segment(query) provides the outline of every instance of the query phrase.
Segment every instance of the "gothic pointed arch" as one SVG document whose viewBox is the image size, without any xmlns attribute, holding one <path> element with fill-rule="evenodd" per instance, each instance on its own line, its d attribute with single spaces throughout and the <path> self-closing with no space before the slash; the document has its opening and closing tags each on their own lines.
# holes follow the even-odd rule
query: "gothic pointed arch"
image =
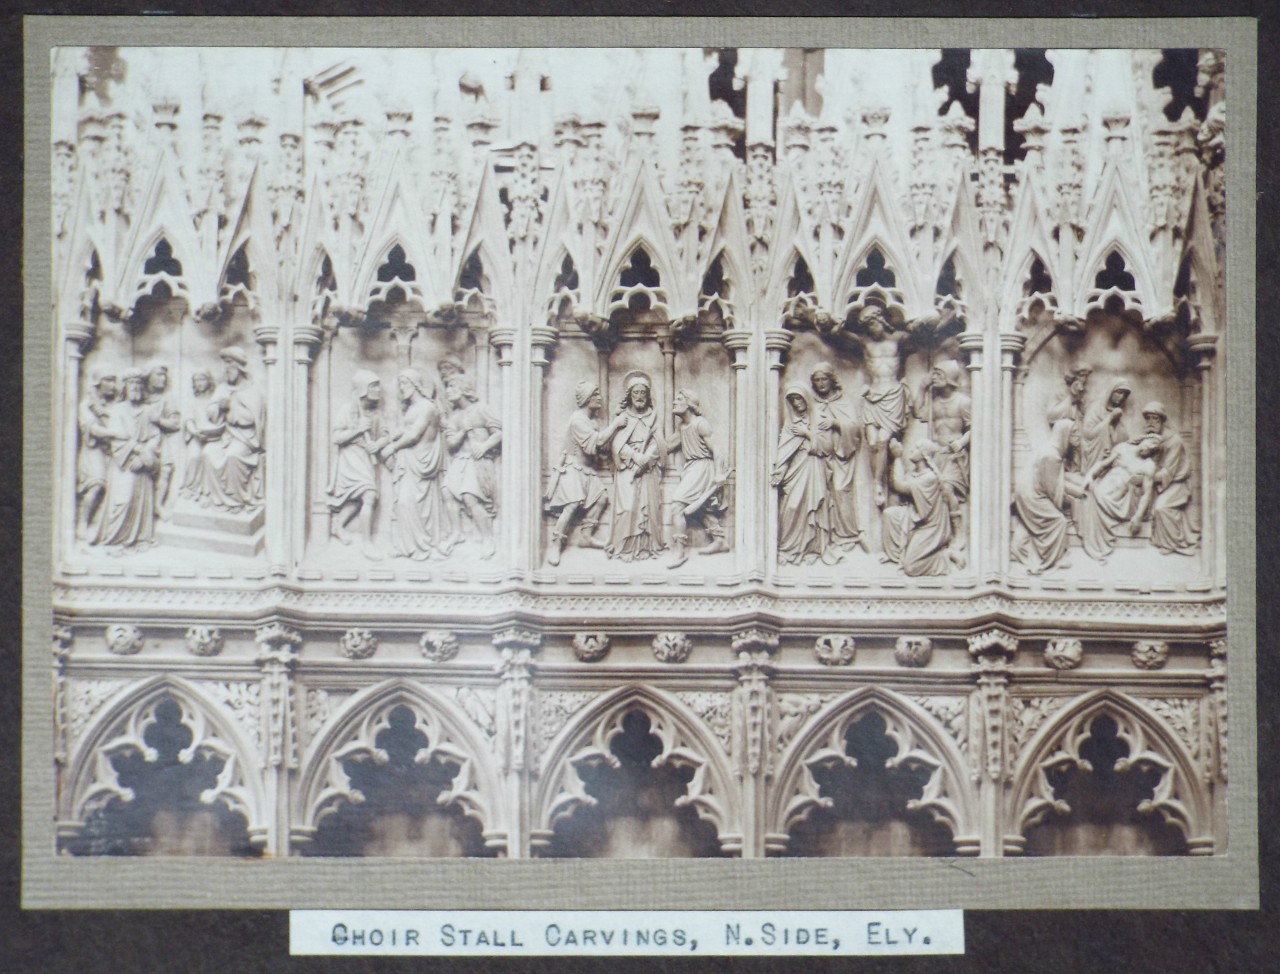
<svg viewBox="0 0 1280 974">
<path fill-rule="evenodd" d="M 691 283 L 678 273 L 680 262 L 664 198 L 651 165 L 640 160 L 633 160 L 629 181 L 625 181 L 620 205 L 606 241 L 599 264 L 601 273 L 596 282 L 595 305 L 604 310 L 613 304 L 613 292 L 621 275 L 631 261 L 637 247 L 643 246 L 664 282 L 667 306 L 673 316 L 696 307 L 696 282 Z"/>
<path fill-rule="evenodd" d="M 779 757 L 778 770 L 766 810 L 767 845 L 774 853 L 786 851 L 793 829 L 817 809 L 830 807 L 833 801 L 823 793 L 814 771 L 829 766 L 846 765 L 852 760 L 846 752 L 846 738 L 852 728 L 868 714 L 875 713 L 885 722 L 885 734 L 897 749 L 885 766 L 923 771 L 919 797 L 907 800 L 903 812 L 926 812 L 949 831 L 955 851 L 964 854 L 977 854 L 979 811 L 965 759 L 949 733 L 920 705 L 889 689 L 869 685 L 839 697 L 814 714 Z"/>
<path fill-rule="evenodd" d="M 882 254 L 887 265 L 894 269 L 896 278 L 895 287 L 908 315 L 913 317 L 932 309 L 933 282 L 929 280 L 927 288 L 919 281 L 912 255 L 913 251 L 904 228 L 905 221 L 898 215 L 896 201 L 885 163 L 878 157 L 873 157 L 870 167 L 860 183 L 852 204 L 852 212 L 833 279 L 834 292 L 842 301 L 853 300 L 852 295 L 860 286 L 856 279 L 871 254 L 877 250 Z"/>
<path fill-rule="evenodd" d="M 797 259 L 803 259 L 812 276 L 816 258 L 809 245 L 810 236 L 806 231 L 806 222 L 795 181 L 795 174 L 787 170 L 779 179 L 776 220 L 766 277 L 762 287 L 762 307 L 769 316 L 776 315 L 781 318 L 792 295 L 787 284 L 793 277 Z M 813 302 L 830 299 L 829 283 L 813 276 Z"/>
<path fill-rule="evenodd" d="M 231 717 L 192 684 L 177 676 L 157 676 L 125 689 L 110 701 L 81 737 L 69 759 L 58 812 L 59 839 L 74 840 L 80 836 L 91 816 L 115 804 L 132 802 L 137 794 L 121 780 L 117 759 L 140 757 L 143 763 L 153 764 L 166 758 L 152 742 L 150 730 L 162 721 L 185 728 L 189 739 L 176 755 L 176 764 L 188 765 L 197 759 L 205 763 L 210 780 L 198 796 L 202 806 L 219 806 L 244 818 L 250 843 L 263 845 L 269 824 L 263 785 L 259 777 L 261 758 Z"/>
<path fill-rule="evenodd" d="M 1000 326 L 1002 331 L 1013 331 L 1025 315 L 1024 288 L 1033 261 L 1039 260 L 1062 295 L 1054 294 L 1055 301 L 1066 300 L 1072 282 L 1063 279 L 1057 264 L 1057 254 L 1045 212 L 1047 194 L 1040 172 L 1028 168 L 1016 188 L 1009 237 L 1004 251 L 1016 259 L 1003 263 L 1003 276 L 998 285 L 1003 319 Z M 982 253 L 981 246 L 974 253 Z"/>
<path fill-rule="evenodd" d="M 610 749 L 614 739 L 627 732 L 624 723 L 629 714 L 642 713 L 649 722 L 649 732 L 658 738 L 661 748 L 650 764 L 654 768 L 671 768 L 689 777 L 684 793 L 676 799 L 676 807 L 691 807 L 702 821 L 714 826 L 721 849 L 727 852 L 741 848 L 740 802 L 728 755 L 713 734 L 685 704 L 667 692 L 642 684 L 633 684 L 610 691 L 582 710 L 548 745 L 534 797 L 532 843 L 535 849 L 547 849 L 558 823 L 567 819 L 579 808 L 593 806 L 597 800 L 589 794 L 580 769 L 602 765 L 617 766 L 619 762 Z"/>
<path fill-rule="evenodd" d="M 491 280 L 494 304 L 500 311 L 528 317 L 532 310 L 528 303 L 530 297 L 523 291 L 517 291 L 511 256 L 507 249 L 508 236 L 505 224 L 505 213 L 492 165 L 485 164 L 471 209 L 463 222 L 464 232 L 454 240 L 461 242 L 454 252 L 449 287 L 456 281 L 466 261 L 477 251 Z M 453 300 L 455 295 L 450 291 L 446 298 Z"/>
<path fill-rule="evenodd" d="M 592 311 L 585 303 L 594 292 L 592 260 L 595 256 L 594 248 L 586 245 L 578 230 L 579 225 L 571 210 L 571 183 L 566 166 L 560 166 L 547 205 L 544 229 L 540 242 L 537 265 L 534 275 L 533 296 L 544 305 L 534 309 L 529 318 L 541 320 L 542 310 L 561 306 L 564 297 L 555 297 L 563 288 L 556 284 L 564 274 L 564 260 L 570 259 L 578 282 L 568 290 L 578 292 L 573 300 L 574 310 Z"/>
<path fill-rule="evenodd" d="M 1092 308 L 1104 306 L 1111 295 L 1122 296 L 1126 309 L 1140 310 L 1144 318 L 1168 313 L 1173 296 L 1161 296 L 1152 285 L 1157 278 L 1144 242 L 1142 210 L 1132 198 L 1132 189 L 1114 164 L 1109 162 L 1104 168 L 1098 192 L 1091 207 L 1079 253 L 1081 257 L 1076 266 L 1073 313 L 1082 318 Z M 1120 255 L 1134 280 L 1131 296 L 1122 294 L 1123 289 L 1099 288 L 1095 278 L 1105 269 L 1108 258 L 1113 252 Z"/>
<path fill-rule="evenodd" d="M 197 236 L 183 189 L 184 183 L 171 153 L 160 153 L 147 179 L 138 205 L 131 218 L 131 229 L 124 247 L 124 255 L 117 265 L 118 277 L 112 289 L 120 306 L 131 307 L 136 299 L 147 292 L 144 265 L 153 256 L 156 244 L 163 238 L 184 266 L 183 292 L 194 308 L 214 300 L 216 273 L 211 265 L 213 253 Z"/>
<path fill-rule="evenodd" d="M 1006 854 L 1020 854 L 1025 848 L 1029 829 L 1051 817 L 1069 817 L 1074 809 L 1060 794 L 1054 778 L 1062 771 L 1094 772 L 1095 768 L 1082 748 L 1098 730 L 1096 723 L 1100 717 L 1114 723 L 1114 739 L 1121 743 L 1109 772 L 1135 771 L 1150 778 L 1150 795 L 1140 800 L 1135 809 L 1139 817 L 1154 816 L 1177 829 L 1191 854 L 1210 854 L 1215 850 L 1210 812 L 1211 803 L 1196 763 L 1173 731 L 1137 699 L 1115 690 L 1103 689 L 1084 695 L 1062 708 L 1033 736 L 1016 760 L 1006 817 L 1010 829 L 1004 840 Z"/>
<path fill-rule="evenodd" d="M 699 281 L 703 279 L 717 260 L 722 261 L 726 277 L 734 282 L 733 304 L 735 314 L 745 320 L 754 310 L 755 287 L 751 274 L 752 262 L 746 232 L 746 218 L 737 176 L 730 172 L 711 238 L 706 249 L 707 260 L 699 272 Z"/>
<path fill-rule="evenodd" d="M 295 800 L 294 837 L 301 844 L 314 839 L 323 821 L 347 805 L 360 805 L 366 798 L 353 782 L 346 762 L 384 764 L 388 757 L 379 735 L 399 728 L 406 710 L 410 716 L 408 732 L 421 735 L 421 748 L 412 756 L 411 764 L 419 767 L 434 763 L 452 768 L 434 803 L 441 808 L 454 806 L 479 824 L 485 845 L 492 849 L 505 848 L 509 820 L 499 775 L 492 759 L 492 748 L 482 732 L 458 706 L 422 683 L 396 677 L 357 693 L 331 718 L 305 756 Z"/>
<path fill-rule="evenodd" d="M 402 301 L 417 304 L 424 310 L 435 308 L 427 285 L 418 270 L 425 262 L 398 232 L 388 237 L 375 259 L 369 260 L 360 272 L 366 283 L 356 292 L 359 297 L 359 307 L 367 307 L 376 302 L 391 303 L 398 293 Z"/>
</svg>

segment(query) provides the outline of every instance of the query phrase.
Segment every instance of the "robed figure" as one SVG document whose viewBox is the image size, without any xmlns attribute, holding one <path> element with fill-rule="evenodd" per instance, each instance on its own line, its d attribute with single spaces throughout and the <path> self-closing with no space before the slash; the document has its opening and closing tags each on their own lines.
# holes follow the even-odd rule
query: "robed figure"
<svg viewBox="0 0 1280 974">
<path fill-rule="evenodd" d="M 128 369 L 122 376 L 125 397 L 111 407 L 106 430 L 110 446 L 103 511 L 93 543 L 105 546 L 142 547 L 154 543 L 157 514 L 157 481 L 160 467 L 161 433 L 153 421 L 153 410 L 145 400 L 146 382 L 145 373 L 138 369 Z"/>
<path fill-rule="evenodd" d="M 265 398 L 248 373 L 248 356 L 240 347 L 230 346 L 219 354 L 226 366 L 225 384 L 214 391 L 207 415 L 211 423 L 223 425 L 223 432 L 217 440 L 205 444 L 194 470 L 192 494 L 202 505 L 219 507 L 233 512 L 256 509 L 262 504 L 264 495 L 263 468 L 265 412 Z"/>
<path fill-rule="evenodd" d="M 420 370 L 410 367 L 400 370 L 397 379 L 397 389 L 402 409 L 400 429 L 378 453 L 393 469 L 393 491 L 391 540 L 394 554 L 419 560 L 447 554 L 441 547 L 447 532 L 441 480 L 444 464 L 445 450 L 440 412 L 430 395 L 431 387 Z"/>
<path fill-rule="evenodd" d="M 626 418 L 623 424 L 613 435 L 610 443 L 615 469 L 614 518 L 607 552 L 613 557 L 629 560 L 653 557 L 665 548 L 661 530 L 662 508 L 661 477 L 665 451 L 659 416 L 653 405 L 650 379 L 644 372 L 631 372 L 624 380 L 624 395 L 618 415 Z"/>
<path fill-rule="evenodd" d="M 1013 557 L 1025 565 L 1032 574 L 1039 574 L 1052 568 L 1065 566 L 1064 558 L 1069 544 L 1069 520 L 1064 509 L 1068 496 L 1083 498 L 1084 490 L 1080 475 L 1066 472 L 1065 465 L 1074 423 L 1069 419 L 1061 419 L 1054 423 L 1047 441 L 1038 449 L 1015 490 L 1014 504 L 1018 519 L 1015 528 L 1012 549 Z"/>
<path fill-rule="evenodd" d="M 813 405 L 810 389 L 802 383 L 793 383 L 786 388 L 784 398 L 787 414 L 780 434 L 777 458 L 770 482 L 779 490 L 778 517 L 778 558 L 783 563 L 794 564 L 821 559 L 830 563 L 837 557 L 832 549 L 831 526 L 826 464 L 823 458 L 814 452 Z"/>
<path fill-rule="evenodd" d="M 958 503 L 954 494 L 939 472 L 938 458 L 941 448 L 929 440 L 916 445 L 904 456 L 902 443 L 891 439 L 889 449 L 894 458 L 890 473 L 892 488 L 906 498 L 906 503 L 889 506 L 884 510 L 882 539 L 885 559 L 898 564 L 908 576 L 942 575 L 950 569 L 948 549 L 954 537 L 953 521 Z"/>
</svg>

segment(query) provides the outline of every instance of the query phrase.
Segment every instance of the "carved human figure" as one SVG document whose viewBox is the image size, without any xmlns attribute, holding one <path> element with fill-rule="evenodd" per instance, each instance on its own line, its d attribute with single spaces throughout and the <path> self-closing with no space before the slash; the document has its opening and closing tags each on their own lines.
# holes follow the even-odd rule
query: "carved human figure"
<svg viewBox="0 0 1280 974">
<path fill-rule="evenodd" d="M 1051 405 L 1047 413 L 1047 419 L 1050 429 L 1059 419 L 1070 419 L 1075 423 L 1067 459 L 1067 470 L 1079 470 L 1081 453 L 1080 433 L 1084 418 L 1084 399 L 1087 389 L 1087 381 L 1092 372 L 1091 367 L 1083 366 L 1068 371 L 1063 375 L 1067 388 L 1065 393 Z"/>
<path fill-rule="evenodd" d="M 869 551 L 861 526 L 855 484 L 857 453 L 862 443 L 862 420 L 855 405 L 844 399 L 843 390 L 832 366 L 826 362 L 820 362 L 810 375 L 813 406 L 811 451 L 824 462 L 832 544 L 835 552 L 849 551 L 856 544 Z"/>
<path fill-rule="evenodd" d="M 450 380 L 457 378 L 466 379 L 465 369 L 457 359 L 451 356 L 445 356 L 436 364 L 436 373 L 439 381 L 433 386 L 432 396 L 443 413 L 447 413 L 449 409 L 446 394 L 446 388 Z"/>
<path fill-rule="evenodd" d="M 967 531 L 965 524 L 965 503 L 969 496 L 972 398 L 958 389 L 962 366 L 953 359 L 943 359 L 935 364 L 930 374 L 927 392 L 925 420 L 929 430 L 929 439 L 939 447 L 935 456 L 939 476 L 957 503 L 955 514 L 955 533 L 948 556 L 959 567 L 966 565 Z"/>
<path fill-rule="evenodd" d="M 552 471 L 545 497 L 545 510 L 557 516 L 547 553 L 547 562 L 553 566 L 558 565 L 576 515 L 582 514 L 581 548 L 603 548 L 604 544 L 595 535 L 609 503 L 608 491 L 598 472 L 599 457 L 613 436 L 626 422 L 626 413 L 620 413 L 607 425 L 602 428 L 597 418 L 604 404 L 598 385 L 588 380 L 582 380 L 575 386 L 574 395 L 577 408 L 570 418 L 560 459 Z"/>
<path fill-rule="evenodd" d="M 92 376 L 89 389 L 78 410 L 78 423 L 80 438 L 77 471 L 77 496 L 78 500 L 77 537 L 84 541 L 94 536 L 94 529 L 106 491 L 108 468 L 112 452 L 110 418 L 117 394 L 117 379 L 115 373 L 107 371 Z"/>
<path fill-rule="evenodd" d="M 195 482 L 192 488 L 193 496 L 205 506 L 213 506 L 233 511 L 252 510 L 260 506 L 263 498 L 263 437 L 265 422 L 265 398 L 248 373 L 248 356 L 239 346 L 229 346 L 219 354 L 226 367 L 225 383 L 213 393 L 207 416 L 209 420 L 224 427 L 220 438 L 205 445 L 195 469 Z"/>
<path fill-rule="evenodd" d="M 344 545 L 351 544 L 352 538 L 347 529 L 354 521 L 357 525 L 362 551 L 367 557 L 375 559 L 381 557 L 373 543 L 374 520 L 379 494 L 376 455 L 392 439 L 384 424 L 381 406 L 383 393 L 379 378 L 372 371 L 360 369 L 352 377 L 352 400 L 337 418 L 332 437 L 335 453 L 326 498 L 331 516 L 331 535 Z"/>
<path fill-rule="evenodd" d="M 400 371 L 397 377 L 397 390 L 401 405 L 401 422 L 397 432 L 378 452 L 378 456 L 393 469 L 393 495 L 391 532 L 392 548 L 395 554 L 417 560 L 447 554 L 447 546 L 441 544 L 447 530 L 441 483 L 445 452 L 440 411 L 430 397 L 430 386 L 420 369 L 409 367 Z"/>
<path fill-rule="evenodd" d="M 496 463 L 502 440 L 501 422 L 487 404 L 480 401 L 469 380 L 459 372 L 446 381 L 445 394 L 450 410 L 445 420 L 444 433 L 446 445 L 451 454 L 451 461 L 444 477 L 444 495 L 455 531 L 450 545 L 462 542 L 462 514 L 464 510 L 479 532 L 483 546 L 481 559 L 489 559 L 495 554 L 494 523 L 497 507 L 497 476 Z"/>
<path fill-rule="evenodd" d="M 174 476 L 177 459 L 177 434 L 181 428 L 181 415 L 173 404 L 170 392 L 170 380 L 168 367 L 157 362 L 148 369 L 146 379 L 146 401 L 151 409 L 152 421 L 158 429 L 160 438 L 160 464 L 157 483 L 157 514 L 162 519 L 168 520 Z"/>
<path fill-rule="evenodd" d="M 146 375 L 141 369 L 128 369 L 122 374 L 123 398 L 112 406 L 106 425 L 111 448 L 103 510 L 94 540 L 98 545 L 137 548 L 153 544 L 155 537 L 157 480 L 160 462 L 160 431 L 153 421 L 151 408 L 146 401 Z"/>
<path fill-rule="evenodd" d="M 1085 494 L 1079 504 L 1077 525 L 1085 554 L 1103 563 L 1114 549 L 1116 536 L 1122 528 L 1132 535 L 1138 535 L 1142 522 L 1149 515 L 1154 493 L 1154 481 L 1157 470 L 1155 456 L 1161 443 L 1156 435 L 1147 435 L 1135 441 L 1119 443 L 1084 475 Z"/>
<path fill-rule="evenodd" d="M 680 390 L 675 395 L 671 411 L 678 421 L 677 431 L 667 440 L 667 451 L 682 453 L 683 463 L 679 481 L 670 498 L 676 516 L 682 518 L 683 526 L 673 537 L 674 559 L 668 567 L 677 568 L 687 561 L 690 530 L 699 520 L 703 522 L 711 539 L 709 543 L 700 549 L 700 553 L 710 554 L 728 551 L 722 520 L 725 474 L 717 474 L 710 425 L 703 415 L 699 398 L 690 391 Z"/>
<path fill-rule="evenodd" d="M 814 437 L 812 391 L 805 385 L 799 382 L 788 385 L 784 394 L 787 413 L 780 435 L 776 464 L 771 475 L 771 484 L 779 490 L 778 516 L 779 520 L 778 557 L 781 562 L 791 564 L 819 560 L 832 565 L 839 558 L 832 545 L 826 462 L 811 449 Z"/>
<path fill-rule="evenodd" d="M 1190 555 L 1196 550 L 1199 540 L 1199 531 L 1192 523 L 1188 509 L 1191 501 L 1190 479 L 1192 474 L 1191 459 L 1180 434 L 1167 426 L 1167 412 L 1160 401 L 1146 403 L 1142 410 L 1146 434 L 1159 438 L 1156 460 L 1157 469 L 1154 478 L 1155 496 L 1151 506 L 1152 544 L 1162 552 Z"/>
<path fill-rule="evenodd" d="M 898 330 L 880 308 L 871 305 L 859 316 L 865 330 L 862 340 L 868 385 L 864 390 L 863 417 L 867 444 L 870 450 L 875 504 L 882 508 L 887 500 L 889 458 L 888 444 L 891 439 L 900 441 L 908 423 L 915 414 L 915 405 L 911 390 L 900 380 L 901 362 L 900 344 L 907 336 L 907 332 Z"/>
<path fill-rule="evenodd" d="M 1065 465 L 1073 424 L 1070 419 L 1059 419 L 1053 426 L 1048 438 L 1035 453 L 1014 491 L 1014 504 L 1017 516 L 1014 528 L 1011 550 L 1013 557 L 1026 566 L 1031 574 L 1040 574 L 1055 567 L 1067 567 L 1065 557 L 1069 541 L 1068 533 L 1069 521 L 1064 506 L 1068 497 L 1082 498 L 1084 494 L 1083 480 L 1079 474 L 1066 472 Z"/>
<path fill-rule="evenodd" d="M 651 382 L 647 374 L 635 370 L 625 377 L 623 396 L 617 416 L 624 418 L 611 437 L 610 444 L 615 470 L 614 514 L 607 554 L 625 561 L 653 557 L 665 548 L 661 530 L 662 514 L 661 478 L 665 447 L 659 416 L 653 404 Z"/>
<path fill-rule="evenodd" d="M 942 446 L 927 440 L 916 444 L 906 453 L 900 441 L 891 440 L 888 448 L 894 458 L 890 473 L 892 488 L 906 498 L 906 503 L 887 506 L 883 513 L 882 535 L 884 551 L 882 561 L 897 563 L 908 576 L 945 575 L 950 567 L 949 547 L 954 537 L 958 502 L 940 473 Z"/>
<path fill-rule="evenodd" d="M 207 369 L 201 368 L 192 373 L 192 388 L 191 399 L 185 411 L 187 417 L 182 424 L 182 435 L 185 446 L 185 456 L 182 481 L 179 488 L 183 496 L 194 496 L 199 484 L 201 458 L 206 445 L 221 439 L 226 424 L 210 409 L 216 389 L 213 373 Z"/>
<path fill-rule="evenodd" d="M 1085 413 L 1080 432 L 1080 471 L 1088 471 L 1118 443 L 1129 437 L 1123 420 L 1123 412 L 1132 389 L 1127 378 L 1116 378 L 1106 386 L 1104 394 L 1093 403 Z"/>
</svg>

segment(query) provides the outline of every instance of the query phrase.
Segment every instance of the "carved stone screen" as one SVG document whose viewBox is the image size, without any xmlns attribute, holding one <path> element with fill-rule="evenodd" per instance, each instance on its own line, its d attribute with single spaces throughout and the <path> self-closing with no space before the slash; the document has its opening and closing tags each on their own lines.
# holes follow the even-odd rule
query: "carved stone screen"
<svg viewBox="0 0 1280 974">
<path fill-rule="evenodd" d="M 1224 56 L 1219 50 L 407 49 L 58 47 L 52 61 L 54 754 L 56 851 L 67 856 L 619 858 L 1217 856 L 1227 853 Z"/>
</svg>

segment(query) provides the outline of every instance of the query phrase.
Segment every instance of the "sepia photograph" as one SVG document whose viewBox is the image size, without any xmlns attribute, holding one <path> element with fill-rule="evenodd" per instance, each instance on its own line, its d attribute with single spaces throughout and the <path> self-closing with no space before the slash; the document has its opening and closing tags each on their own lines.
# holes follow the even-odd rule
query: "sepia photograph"
<svg viewBox="0 0 1280 974">
<path fill-rule="evenodd" d="M 465 860 L 472 883 L 535 882 L 511 860 L 664 860 L 662 876 L 743 877 L 751 859 L 812 886 L 814 876 L 987 877 L 984 887 L 939 886 L 938 904 L 1054 906 L 1060 876 L 1066 902 L 1143 905 L 1163 876 L 1185 884 L 1169 906 L 1234 895 L 1224 867 L 1255 871 L 1249 790 L 1227 792 L 1241 746 L 1253 773 L 1252 717 L 1227 706 L 1255 633 L 1227 622 L 1241 597 L 1230 524 L 1253 490 L 1229 477 L 1229 389 L 1252 388 L 1252 319 L 1228 292 L 1228 47 L 480 47 L 55 45 L 48 47 L 48 307 L 27 307 L 48 352 L 33 365 L 48 392 L 45 558 L 52 654 L 27 646 L 46 714 L 26 756 L 27 897 L 47 906 L 105 903 L 118 867 L 132 906 L 168 905 L 167 862 L 190 876 L 181 896 L 278 906 L 355 905 L 369 892 L 311 880 L 378 862 L 405 877 Z M 1107 892 L 1095 878 L 1143 862 Z"/>
</svg>

